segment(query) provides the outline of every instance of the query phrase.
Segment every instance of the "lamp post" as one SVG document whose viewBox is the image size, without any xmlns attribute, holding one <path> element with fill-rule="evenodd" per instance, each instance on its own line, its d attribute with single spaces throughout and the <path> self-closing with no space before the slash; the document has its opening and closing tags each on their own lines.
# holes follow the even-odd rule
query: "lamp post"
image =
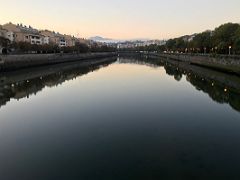
<svg viewBox="0 0 240 180">
<path fill-rule="evenodd" d="M 229 46 L 229 55 L 231 55 L 231 50 L 232 46 Z"/>
</svg>

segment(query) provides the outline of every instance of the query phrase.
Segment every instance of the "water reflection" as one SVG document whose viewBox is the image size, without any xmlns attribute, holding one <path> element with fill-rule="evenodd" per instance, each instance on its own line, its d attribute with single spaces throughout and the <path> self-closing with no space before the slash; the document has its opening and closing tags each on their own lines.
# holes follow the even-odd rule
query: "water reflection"
<svg viewBox="0 0 240 180">
<path fill-rule="evenodd" d="M 138 56 L 137 58 L 125 56 L 118 61 L 121 63 L 132 63 L 145 65 L 157 68 L 158 67 L 163 67 L 168 75 L 173 76 L 176 81 L 181 81 L 182 77 L 186 77 L 186 80 L 194 86 L 198 91 L 202 91 L 208 94 L 211 99 L 221 104 L 226 103 L 230 105 L 234 110 L 240 111 L 240 77 L 236 76 L 237 75 L 228 74 L 221 72 L 209 69 L 175 61 L 166 59 L 161 59 Z"/>
<path fill-rule="evenodd" d="M 122 179 L 227 179 L 239 179 L 240 153 L 240 128 L 239 113 L 235 110 L 239 110 L 239 78 L 234 76 L 194 66 L 184 64 L 174 61 L 136 57 L 120 57 L 115 64 L 116 59 L 99 60 L 92 63 L 73 63 L 20 71 L 2 74 L 1 79 L 1 99 L 4 104 L 12 98 L 19 99 L 43 91 L 36 96 L 32 96 L 28 99 L 24 98 L 17 102 L 13 100 L 0 109 L 0 179 L 14 180 L 19 179 L 87 179 L 91 180 Z M 211 99 L 216 102 L 227 103 L 235 109 L 234 111 L 227 105 L 215 104 Z M 42 88 L 58 86 L 54 88 Z M 94 71 L 93 73 L 85 74 Z"/>
<path fill-rule="evenodd" d="M 234 110 L 240 111 L 240 78 L 236 76 L 220 72 L 205 68 L 195 66 L 175 61 L 164 59 L 149 58 L 138 56 L 123 56 L 117 61 L 122 64 L 134 64 L 150 66 L 154 68 L 163 67 L 168 75 L 173 76 L 176 81 L 180 81 L 185 75 L 187 81 L 191 83 L 198 90 L 207 93 L 211 99 L 219 103 L 228 103 Z M 93 64 L 83 63 L 74 63 L 55 65 L 48 67 L 35 68 L 19 71 L 0 74 L 0 106 L 6 105 L 7 102 L 12 98 L 19 100 L 22 98 L 28 97 L 32 94 L 35 94 L 40 91 L 45 87 L 51 87 L 56 86 L 64 82 L 75 78 L 96 70 L 117 60 L 114 58 L 100 60 L 91 63 Z"/>
<path fill-rule="evenodd" d="M 28 98 L 31 95 L 41 91 L 46 87 L 53 87 L 61 84 L 66 81 L 71 80 L 79 76 L 81 76 L 97 70 L 101 68 L 109 65 L 117 60 L 116 58 L 108 58 L 106 59 L 102 59 L 89 62 L 84 62 L 78 63 L 74 62 L 65 64 L 61 64 L 36 68 L 25 69 L 20 71 L 1 73 L 0 76 L 0 107 L 7 104 L 12 98 L 19 100 L 26 97 Z"/>
</svg>

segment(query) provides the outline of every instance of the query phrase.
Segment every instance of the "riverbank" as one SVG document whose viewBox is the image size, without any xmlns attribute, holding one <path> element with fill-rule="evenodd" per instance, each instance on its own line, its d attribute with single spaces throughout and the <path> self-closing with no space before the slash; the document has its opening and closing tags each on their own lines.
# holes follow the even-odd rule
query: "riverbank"
<svg viewBox="0 0 240 180">
<path fill-rule="evenodd" d="M 7 71 L 16 70 L 24 68 L 41 66 L 55 64 L 80 61 L 95 59 L 101 58 L 105 58 L 117 56 L 118 55 L 114 52 L 109 52 L 107 53 L 96 53 L 76 54 L 33 54 L 13 55 L 0 55 L 0 71 Z"/>
<path fill-rule="evenodd" d="M 233 73 L 240 75 L 240 57 L 238 56 L 214 55 L 202 55 L 178 54 L 174 54 L 154 53 L 148 53 L 147 55 L 151 57 L 157 57 L 171 59 L 188 63 L 188 64 L 192 64 L 209 68 L 219 70 L 224 72 Z"/>
</svg>

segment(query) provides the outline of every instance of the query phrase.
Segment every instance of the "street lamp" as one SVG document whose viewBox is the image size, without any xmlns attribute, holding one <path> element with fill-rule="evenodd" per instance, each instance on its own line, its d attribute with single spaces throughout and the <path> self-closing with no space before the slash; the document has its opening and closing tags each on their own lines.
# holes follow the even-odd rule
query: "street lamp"
<svg viewBox="0 0 240 180">
<path fill-rule="evenodd" d="M 229 46 L 229 55 L 231 55 L 231 50 L 232 46 Z"/>
</svg>

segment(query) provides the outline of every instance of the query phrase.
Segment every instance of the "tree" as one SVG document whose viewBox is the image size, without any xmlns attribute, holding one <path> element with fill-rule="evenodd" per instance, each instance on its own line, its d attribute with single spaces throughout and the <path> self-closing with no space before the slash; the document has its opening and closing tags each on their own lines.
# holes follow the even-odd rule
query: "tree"
<svg viewBox="0 0 240 180">
<path fill-rule="evenodd" d="M 223 53 L 227 54 L 228 52 L 229 46 L 233 46 L 235 44 L 236 38 L 236 34 L 239 30 L 240 25 L 235 23 L 229 23 L 225 24 L 220 26 L 221 27 L 216 28 L 213 34 L 213 42 L 214 46 L 218 47 L 219 50 L 220 48 L 220 52 Z"/>
<path fill-rule="evenodd" d="M 89 48 L 86 44 L 78 42 L 75 44 L 75 49 L 74 47 L 75 51 L 77 51 L 79 53 L 85 53 L 89 52 Z"/>
<path fill-rule="evenodd" d="M 176 43 L 175 39 L 171 39 L 167 41 L 166 44 L 166 48 L 168 51 L 171 50 L 175 50 L 176 48 Z"/>
<path fill-rule="evenodd" d="M 182 39 L 184 38 L 179 38 L 175 39 L 175 42 L 176 50 L 183 52 L 184 52 L 187 46 L 187 43 Z"/>
<path fill-rule="evenodd" d="M 195 35 L 195 36 L 192 41 L 188 42 L 189 41 L 185 41 L 183 37 L 172 39 L 171 39 L 166 42 L 165 49 L 169 51 L 176 51 L 185 52 L 186 48 L 190 49 L 190 52 L 198 52 L 202 53 L 204 52 L 209 53 L 213 52 L 225 54 L 228 54 L 230 45 L 234 53 L 239 54 L 240 54 L 240 25 L 235 23 L 228 23 L 220 26 L 213 31 L 206 31 Z"/>
<path fill-rule="evenodd" d="M 206 49 L 206 52 L 210 52 L 211 46 L 212 48 L 211 37 L 211 32 L 207 31 L 199 34 L 198 34 L 194 37 L 192 42 L 191 42 L 193 46 L 193 48 L 201 50 L 200 51 L 200 53 L 204 53 Z"/>
<path fill-rule="evenodd" d="M 235 40 L 233 45 L 233 49 L 236 54 L 240 54 L 240 25 L 235 34 Z"/>
<path fill-rule="evenodd" d="M 10 43 L 10 40 L 3 37 L 0 37 L 0 46 L 4 47 L 8 47 Z"/>
<path fill-rule="evenodd" d="M 16 45 L 16 49 L 17 49 L 21 52 L 25 52 L 25 53 L 31 50 L 31 44 L 26 42 L 19 42 L 14 45 Z"/>
<path fill-rule="evenodd" d="M 187 42 L 184 41 L 183 37 L 181 37 L 179 38 L 171 39 L 166 42 L 166 49 L 169 51 L 174 51 L 185 52 L 185 48 L 186 49 L 188 45 Z"/>
</svg>

